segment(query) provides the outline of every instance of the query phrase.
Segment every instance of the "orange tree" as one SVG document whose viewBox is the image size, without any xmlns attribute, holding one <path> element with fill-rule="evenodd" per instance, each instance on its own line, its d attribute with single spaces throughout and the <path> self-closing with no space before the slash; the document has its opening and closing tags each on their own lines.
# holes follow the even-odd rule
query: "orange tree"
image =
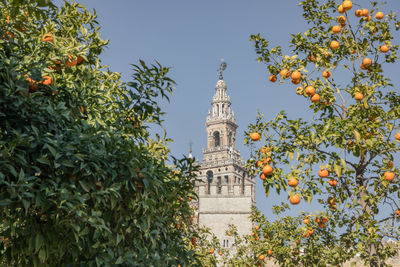
<svg viewBox="0 0 400 267">
<path fill-rule="evenodd" d="M 59 9 L 49 1 L 16 0 L 12 1 L 1 1 L 0 37 L 0 265 L 37 266 L 112 266 L 120 264 L 132 266 L 153 266 L 186 264 L 193 261 L 194 252 L 190 245 L 191 232 L 190 219 L 192 213 L 189 203 L 193 193 L 193 173 L 195 169 L 189 159 L 173 160 L 173 166 L 169 166 L 166 162 L 168 156 L 167 139 L 159 137 L 151 139 L 148 127 L 150 123 L 161 124 L 163 114 L 156 101 L 159 97 L 168 98 L 175 83 L 167 76 L 169 69 L 157 63 L 150 66 L 142 62 L 133 66 L 132 81 L 126 84 L 121 81 L 120 75 L 101 65 L 99 57 L 108 41 L 101 40 L 95 13 L 90 13 L 80 4 L 65 2 Z M 182 223 L 187 223 L 186 231 L 176 226 Z"/>
<path fill-rule="evenodd" d="M 271 121 L 264 121 L 261 113 L 254 124 L 248 125 L 249 136 L 245 142 L 257 142 L 262 143 L 256 159 L 248 160 L 253 173 L 260 174 L 267 194 L 274 187 L 278 192 L 287 191 L 290 203 L 295 205 L 304 200 L 311 202 L 312 198 L 321 204 L 328 222 L 325 226 L 333 233 L 337 233 L 336 247 L 341 249 L 342 259 L 359 254 L 364 263 L 373 266 L 385 266 L 385 261 L 395 253 L 392 247 L 383 245 L 387 237 L 399 241 L 399 197 L 399 167 L 392 163 L 400 148 L 400 96 L 384 73 L 383 68 L 397 61 L 398 46 L 393 43 L 393 31 L 398 31 L 400 24 L 394 12 L 383 12 L 383 3 L 377 2 L 325 0 L 305 0 L 300 3 L 303 9 L 303 16 L 310 26 L 305 32 L 292 35 L 290 56 L 284 55 L 281 47 L 270 47 L 269 42 L 258 34 L 251 37 L 260 61 L 266 64 L 270 74 L 270 82 L 294 83 L 293 92 L 306 99 L 313 116 L 311 120 L 288 118 L 284 111 Z M 253 132 L 261 135 L 261 141 L 256 141 Z"/>
</svg>

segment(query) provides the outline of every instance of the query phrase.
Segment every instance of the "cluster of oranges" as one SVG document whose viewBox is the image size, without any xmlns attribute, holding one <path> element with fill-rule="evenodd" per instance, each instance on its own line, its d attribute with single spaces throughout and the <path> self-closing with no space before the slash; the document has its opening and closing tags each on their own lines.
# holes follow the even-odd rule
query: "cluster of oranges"
<svg viewBox="0 0 400 267">
<path fill-rule="evenodd" d="M 291 76 L 292 80 L 292 83 L 297 84 L 301 83 L 301 71 L 296 70 L 291 73 L 288 69 L 285 68 L 280 71 L 280 75 L 283 80 Z M 314 87 L 309 85 L 307 86 L 305 91 L 307 95 L 313 103 L 320 102 L 321 98 L 319 94 L 317 94 Z M 342 28 L 346 26 L 346 17 L 342 15 L 337 18 L 337 20 L 341 25 L 334 25 L 331 30 L 333 34 L 338 34 L 342 32 Z M 338 8 L 338 12 L 342 14 L 352 9 L 353 5 L 351 1 L 345 0 Z M 358 17 L 363 17 L 367 22 L 373 18 L 369 14 L 369 9 L 359 9 L 354 13 Z M 362 61 L 360 68 L 363 70 L 367 70 L 372 64 L 372 60 L 366 56 Z M 340 43 L 336 40 L 332 40 L 329 47 L 333 50 L 339 49 Z M 360 101 L 365 97 L 361 92 L 357 92 L 353 95 L 355 100 Z M 387 53 L 390 49 L 387 44 L 383 44 L 380 48 L 380 52 Z M 325 70 L 322 74 L 323 77 L 327 79 L 331 77 L 331 73 L 330 70 Z M 299 95 L 303 95 L 304 89 L 303 87 L 297 87 L 295 92 Z M 377 12 L 375 16 L 376 19 L 380 20 L 384 18 L 383 12 Z M 277 82 L 277 76 L 273 74 L 268 78 L 272 82 Z M 314 61 L 315 59 L 312 55 L 309 58 L 310 61 Z M 355 53 L 354 49 L 351 53 Z M 325 101 L 324 104 L 328 104 Z M 326 55 L 330 55 L 329 53 Z"/>
</svg>

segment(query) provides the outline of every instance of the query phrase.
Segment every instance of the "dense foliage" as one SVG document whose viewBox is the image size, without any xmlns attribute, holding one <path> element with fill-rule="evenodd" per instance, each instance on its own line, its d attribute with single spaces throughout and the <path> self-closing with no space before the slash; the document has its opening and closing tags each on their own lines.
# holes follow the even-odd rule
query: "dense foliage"
<svg viewBox="0 0 400 267">
<path fill-rule="evenodd" d="M 192 214 L 189 202 L 193 194 L 193 174 L 195 170 L 190 159 L 173 160 L 173 167 L 166 164 L 168 153 L 168 139 L 159 137 L 152 139 L 148 127 L 149 123 L 161 124 L 163 114 L 156 102 L 160 97 L 168 99 L 174 83 L 167 75 L 169 69 L 157 63 L 149 66 L 143 62 L 133 66 L 132 81 L 127 84 L 121 81 L 120 74 L 110 71 L 101 64 L 99 57 L 108 42 L 101 39 L 95 13 L 76 3 L 65 2 L 60 8 L 48 1 L 4 0 L 1 3 L 0 38 L 0 237 L 0 261 L 2 265 L 35 266 L 113 266 L 119 264 L 134 266 L 170 266 L 192 262 L 194 252 L 190 243 L 191 233 L 190 218 Z M 185 231 L 176 225 L 186 224 Z"/>
</svg>

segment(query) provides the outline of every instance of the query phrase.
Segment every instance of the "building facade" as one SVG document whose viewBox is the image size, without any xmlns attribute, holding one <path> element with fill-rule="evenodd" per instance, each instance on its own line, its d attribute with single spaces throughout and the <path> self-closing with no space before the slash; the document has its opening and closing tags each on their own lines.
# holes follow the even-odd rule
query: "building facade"
<svg viewBox="0 0 400 267">
<path fill-rule="evenodd" d="M 249 217 L 251 213 L 251 208 L 255 206 L 255 179 L 249 175 L 245 168 L 245 161 L 240 157 L 240 153 L 236 148 L 236 130 L 238 126 L 236 122 L 234 113 L 231 107 L 230 97 L 227 94 L 227 86 L 220 73 L 220 79 L 216 84 L 215 90 L 216 90 L 211 102 L 212 108 L 208 113 L 205 125 L 207 136 L 207 147 L 203 149 L 203 160 L 198 175 L 199 181 L 196 182 L 195 188 L 198 195 L 198 200 L 195 204 L 197 207 L 197 219 L 199 226 L 206 226 L 218 237 L 223 247 L 227 248 L 231 247 L 233 239 L 225 234 L 229 224 L 234 224 L 237 228 L 240 235 L 251 233 L 252 223 Z"/>
</svg>

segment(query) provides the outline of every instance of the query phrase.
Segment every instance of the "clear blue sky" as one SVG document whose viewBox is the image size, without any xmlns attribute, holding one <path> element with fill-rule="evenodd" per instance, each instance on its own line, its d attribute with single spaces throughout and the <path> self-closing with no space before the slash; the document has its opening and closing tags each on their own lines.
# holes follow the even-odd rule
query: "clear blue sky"
<svg viewBox="0 0 400 267">
<path fill-rule="evenodd" d="M 236 119 L 239 125 L 237 138 L 238 148 L 245 160 L 249 157 L 249 149 L 243 145 L 244 131 L 249 123 L 254 122 L 258 110 L 265 115 L 265 119 L 271 119 L 284 108 L 293 119 L 307 114 L 307 101 L 294 93 L 295 86 L 273 84 L 267 81 L 268 75 L 265 65 L 257 63 L 253 45 L 248 39 L 251 34 L 260 33 L 274 45 L 287 46 L 291 34 L 306 30 L 306 25 L 302 16 L 302 10 L 297 1 L 289 0 L 274 1 L 260 0 L 243 1 L 235 0 L 204 0 L 200 1 L 180 0 L 112 0 L 78 0 L 90 10 L 96 9 L 103 39 L 111 39 L 108 48 L 102 56 L 103 63 L 110 66 L 112 71 L 120 72 L 125 81 L 129 81 L 132 72 L 130 64 L 136 64 L 140 58 L 149 63 L 156 59 L 164 65 L 172 67 L 170 75 L 177 83 L 177 89 L 171 99 L 171 103 L 162 103 L 163 110 L 167 113 L 165 124 L 168 136 L 176 141 L 170 146 L 173 155 L 178 157 L 188 153 L 189 141 L 193 141 L 193 153 L 196 158 L 202 160 L 202 148 L 206 146 L 206 134 L 204 124 L 218 78 L 217 71 L 222 57 L 227 62 L 228 66 L 224 74 Z M 256 190 L 257 207 L 269 217 L 271 213 L 271 205 L 279 200 L 288 201 L 285 192 L 280 198 L 273 195 L 267 199 L 259 179 L 257 179 Z M 398 72 L 400 65 L 391 65 L 389 70 L 397 89 L 400 84 Z M 389 0 L 385 10 L 400 11 L 400 0 Z M 363 3 L 370 9 L 369 1 L 353 1 Z M 310 208 L 307 203 L 299 208 Z M 398 158 L 394 164 L 400 164 Z"/>
</svg>

